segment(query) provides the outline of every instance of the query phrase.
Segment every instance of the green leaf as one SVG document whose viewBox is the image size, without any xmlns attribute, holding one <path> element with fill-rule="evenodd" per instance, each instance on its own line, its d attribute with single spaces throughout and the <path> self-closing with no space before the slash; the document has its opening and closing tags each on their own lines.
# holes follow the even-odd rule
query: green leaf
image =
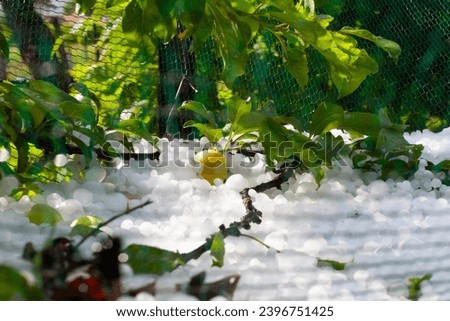
<svg viewBox="0 0 450 321">
<path fill-rule="evenodd" d="M 225 248 L 224 239 L 222 233 L 219 232 L 214 234 L 210 251 L 213 261 L 211 266 L 222 267 L 224 263 Z"/>
<path fill-rule="evenodd" d="M 69 86 L 79 92 L 82 95 L 90 99 L 94 102 L 97 107 L 97 108 L 101 108 L 101 102 L 97 95 L 90 90 L 89 89 L 85 84 L 79 83 L 73 83 Z"/>
<path fill-rule="evenodd" d="M 26 89 L 5 81 L 0 83 L 0 93 L 3 97 L 5 102 L 3 105 L 17 113 L 19 116 L 21 124 L 19 130 L 32 130 L 37 128 L 42 122 L 47 114 L 46 108 L 38 101 L 33 97 L 26 93 Z"/>
<path fill-rule="evenodd" d="M 317 267 L 330 267 L 335 270 L 338 271 L 342 271 L 345 269 L 346 265 L 346 263 L 338 262 L 339 261 L 329 260 L 325 259 L 317 258 Z"/>
<path fill-rule="evenodd" d="M 394 41 L 388 40 L 382 37 L 373 35 L 372 33 L 367 30 L 361 29 L 357 29 L 346 26 L 341 29 L 340 32 L 346 34 L 363 38 L 372 42 L 377 46 L 387 52 L 390 57 L 392 58 L 395 63 L 397 63 L 401 53 L 401 49 L 399 45 Z"/>
<path fill-rule="evenodd" d="M 96 117 L 94 109 L 89 105 L 77 102 L 65 101 L 60 104 L 60 109 L 63 114 L 69 118 L 73 120 L 79 120 L 82 125 L 87 125 L 94 126 L 96 122 Z"/>
<path fill-rule="evenodd" d="M 406 146 L 410 146 L 409 142 L 403 137 L 403 132 L 400 134 L 396 129 L 390 128 L 383 128 L 379 131 L 378 140 L 377 138 L 376 148 L 380 150 L 387 151 L 393 151 L 404 150 Z"/>
<path fill-rule="evenodd" d="M 304 126 L 303 125 L 299 119 L 295 117 L 289 117 L 281 115 L 282 116 L 276 116 L 274 119 L 279 123 L 282 125 L 291 125 L 295 128 L 294 129 L 300 132 L 304 130 Z"/>
<path fill-rule="evenodd" d="M 73 221 L 70 226 L 72 227 L 72 228 L 69 234 L 71 236 L 80 236 L 85 237 L 91 234 L 93 230 L 95 230 L 103 221 L 102 219 L 96 216 L 87 215 L 79 218 Z M 101 232 L 102 231 L 97 231 L 99 232 L 93 235 L 95 235 Z"/>
<path fill-rule="evenodd" d="M 37 195 L 37 194 L 41 194 L 43 191 L 39 186 L 37 183 L 32 183 L 28 184 L 25 184 L 22 186 L 13 190 L 11 193 L 11 197 L 12 197 L 17 201 L 21 199 L 25 195 L 30 197 L 31 198 Z"/>
<path fill-rule="evenodd" d="M 313 176 L 315 181 L 318 186 L 320 186 L 321 182 L 325 176 L 325 171 L 321 166 L 318 166 L 309 168 L 308 169 Z"/>
<path fill-rule="evenodd" d="M 195 101 L 190 100 L 190 101 L 183 102 L 183 104 L 178 108 L 183 109 L 184 109 L 192 111 L 196 113 L 202 117 L 209 122 L 210 125 L 216 128 L 217 128 L 217 125 L 213 114 L 209 111 L 206 108 L 202 103 Z"/>
<path fill-rule="evenodd" d="M 26 278 L 17 271 L 9 267 L 0 264 L 0 301 L 10 301 L 25 300 L 30 301 L 41 300 L 43 297 L 42 293 L 35 287 L 28 284 Z"/>
<path fill-rule="evenodd" d="M 230 121 L 233 128 L 236 128 L 241 118 L 245 115 L 249 114 L 251 111 L 251 106 L 250 102 L 244 100 L 237 97 L 233 97 L 227 104 L 227 112 L 229 121 Z"/>
<path fill-rule="evenodd" d="M 420 297 L 421 293 L 421 285 L 424 281 L 428 281 L 432 278 L 432 274 L 428 273 L 421 277 L 411 277 L 409 280 L 410 283 L 408 287 L 408 299 L 413 301 L 417 301 Z"/>
<path fill-rule="evenodd" d="M 145 13 L 142 6 L 140 5 L 138 0 L 132 0 L 125 9 L 122 22 L 122 26 L 123 34 L 127 41 L 132 45 L 139 48 L 140 47 L 144 48 L 150 54 L 156 52 L 156 47 L 149 33 L 152 32 L 150 22 L 153 18 Z"/>
<path fill-rule="evenodd" d="M 179 5 L 178 12 L 180 16 L 180 20 L 187 29 L 194 29 L 189 32 L 193 33 L 199 28 L 205 13 L 206 0 L 186 0 L 184 1 L 178 1 L 177 4 Z"/>
<path fill-rule="evenodd" d="M 342 107 L 338 105 L 330 103 L 324 102 L 319 105 L 315 110 L 311 118 L 310 131 L 311 135 L 321 135 L 328 131 L 332 129 L 339 128 L 342 123 L 343 119 L 344 111 Z"/>
<path fill-rule="evenodd" d="M 296 157 L 304 162 L 306 166 L 316 166 L 317 157 L 311 147 L 313 142 L 307 137 L 302 134 L 292 131 L 286 128 L 276 120 L 266 116 L 260 124 L 259 134 L 263 145 L 269 166 L 273 165 L 275 160 L 278 161 L 282 161 Z"/>
<path fill-rule="evenodd" d="M 349 36 L 336 32 L 331 32 L 331 44 L 327 38 L 318 45 L 315 46 L 327 60 L 330 66 L 331 78 L 337 89 L 339 94 L 339 98 L 346 96 L 355 91 L 368 75 L 374 74 L 378 72 L 378 64 L 368 54 L 365 50 L 357 48 L 357 44 L 356 40 Z"/>
<path fill-rule="evenodd" d="M 348 112 L 343 115 L 342 124 L 339 128 L 347 131 L 351 133 L 356 133 L 370 136 L 376 138 L 380 131 L 381 127 L 380 118 L 376 115 L 371 113 L 359 112 Z"/>
<path fill-rule="evenodd" d="M 230 0 L 230 3 L 232 7 L 240 11 L 250 14 L 254 13 L 256 9 L 255 6 L 253 6 L 251 2 L 247 1 L 237 0 Z"/>
<path fill-rule="evenodd" d="M 223 139 L 223 134 L 222 129 L 212 127 L 211 125 L 207 124 L 198 123 L 193 121 L 189 121 L 184 124 L 184 127 L 188 128 L 189 127 L 193 127 L 198 129 L 201 135 L 205 136 L 210 142 L 218 142 L 222 137 Z"/>
<path fill-rule="evenodd" d="M 432 165 L 432 170 L 437 171 L 449 171 L 450 169 L 450 160 L 444 160 L 433 166 Z"/>
<path fill-rule="evenodd" d="M 392 159 L 394 160 L 390 160 L 383 164 L 381 171 L 382 174 L 381 177 L 384 181 L 385 180 L 389 178 L 395 179 L 402 178 L 408 178 L 408 176 L 414 172 L 405 161 L 398 159 Z"/>
<path fill-rule="evenodd" d="M 287 46 L 282 48 L 285 50 L 283 51 L 285 60 L 286 60 L 285 67 L 300 85 L 303 89 L 308 83 L 309 79 L 308 71 L 309 73 L 307 56 L 304 47 L 301 43 L 299 39 L 295 36 L 291 34 L 284 34 L 287 39 Z"/>
<path fill-rule="evenodd" d="M 259 112 L 251 112 L 241 116 L 234 126 L 235 127 L 234 129 L 236 134 L 242 134 L 252 132 L 256 132 L 260 131 L 261 125 L 263 121 L 268 117 Z"/>
<path fill-rule="evenodd" d="M 72 135 L 70 138 L 70 140 L 78 146 L 81 150 L 85 159 L 86 164 L 90 164 L 92 160 L 93 156 L 92 155 L 93 152 L 91 148 L 88 146 L 80 139 L 79 138 Z"/>
<path fill-rule="evenodd" d="M 85 13 L 91 9 L 92 9 L 95 4 L 98 1 L 96 0 L 76 0 L 76 3 L 80 5 L 78 13 L 80 14 Z"/>
<path fill-rule="evenodd" d="M 26 212 L 26 215 L 31 223 L 38 225 L 47 224 L 54 225 L 63 219 L 62 218 L 58 211 L 46 204 L 35 204 L 31 209 Z"/>
<path fill-rule="evenodd" d="M 9 59 L 9 45 L 7 40 L 3 34 L 3 33 L 0 32 L 0 56 L 5 57 L 3 58 Z"/>
<path fill-rule="evenodd" d="M 127 134 L 133 134 L 145 139 L 150 142 L 155 140 L 155 136 L 150 133 L 148 129 L 146 124 L 139 119 L 128 119 L 126 120 L 121 120 L 116 126 L 115 130 L 122 133 Z"/>
<path fill-rule="evenodd" d="M 122 251 L 129 256 L 126 264 L 130 265 L 134 273 L 139 274 L 153 274 L 160 275 L 164 273 L 169 272 L 186 263 L 184 259 L 180 253 L 170 251 L 154 247 L 142 245 L 132 244 Z"/>
<path fill-rule="evenodd" d="M 64 102 L 79 103 L 76 99 L 54 85 L 48 82 L 40 80 L 33 80 L 29 82 L 27 87 L 22 89 L 22 90 L 28 94 L 41 102 L 41 103 L 46 109 L 48 111 L 54 110 L 60 104 Z"/>
<path fill-rule="evenodd" d="M 213 24 L 214 28 L 212 33 L 214 38 L 218 43 L 217 48 L 223 61 L 223 75 L 224 81 L 229 88 L 233 87 L 234 80 L 238 77 L 244 74 L 248 59 L 247 46 L 251 39 L 251 32 L 244 33 L 243 25 L 247 25 L 249 31 L 254 27 L 242 21 L 238 23 L 239 17 L 225 5 L 226 6 L 219 5 L 212 1 L 207 3 L 207 8 L 213 20 Z"/>
</svg>

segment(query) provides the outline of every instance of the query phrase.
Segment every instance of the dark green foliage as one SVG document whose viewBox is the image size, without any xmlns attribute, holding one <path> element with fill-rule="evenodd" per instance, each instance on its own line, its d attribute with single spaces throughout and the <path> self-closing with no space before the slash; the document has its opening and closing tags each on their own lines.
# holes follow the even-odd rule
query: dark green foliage
<svg viewBox="0 0 450 321">
<path fill-rule="evenodd" d="M 420 297 L 421 293 L 421 284 L 426 281 L 428 281 L 432 278 L 432 274 L 428 273 L 421 277 L 412 277 L 409 279 L 408 294 L 408 299 L 413 301 L 417 301 Z"/>
<path fill-rule="evenodd" d="M 166 250 L 154 247 L 134 244 L 132 244 L 123 250 L 123 253 L 128 255 L 127 265 L 128 263 L 136 274 L 154 274 L 158 275 L 172 271 L 185 263 L 183 256 L 179 253 Z"/>
<path fill-rule="evenodd" d="M 317 266 L 320 267 L 329 267 L 337 271 L 342 271 L 345 269 L 346 265 L 346 263 L 339 262 L 334 260 L 330 260 L 318 258 L 317 261 Z"/>
<path fill-rule="evenodd" d="M 378 76 L 368 78 L 353 96 L 342 99 L 342 104 L 351 110 L 362 110 L 376 113 L 380 108 L 388 108 L 391 116 L 395 121 L 407 124 L 409 131 L 419 129 L 428 128 L 438 131 L 450 123 L 449 100 L 450 85 L 449 78 L 450 72 L 448 35 L 450 6 L 449 1 L 433 1 L 429 0 L 419 1 L 368 1 L 343 0 L 339 1 L 320 1 L 323 5 L 318 7 L 321 12 L 330 13 L 330 9 L 340 1 L 341 6 L 332 25 L 337 28 L 345 26 L 356 26 L 369 29 L 373 33 L 396 41 L 402 49 L 402 55 L 396 65 L 377 48 L 367 43 L 367 50 L 381 66 Z"/>
<path fill-rule="evenodd" d="M 29 284 L 28 283 L 24 276 L 23 276 L 17 271 L 11 268 L 6 266 L 0 265 L 0 301 L 13 300 L 41 300 L 43 296 L 40 290 L 36 287 Z"/>
</svg>

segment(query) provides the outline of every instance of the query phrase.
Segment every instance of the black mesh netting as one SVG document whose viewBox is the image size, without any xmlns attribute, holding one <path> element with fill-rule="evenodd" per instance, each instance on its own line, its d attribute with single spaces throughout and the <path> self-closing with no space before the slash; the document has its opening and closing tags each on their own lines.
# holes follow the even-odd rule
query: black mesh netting
<svg viewBox="0 0 450 321">
<path fill-rule="evenodd" d="M 17 83 L 31 79 L 46 79 L 67 91 L 71 82 L 82 82 L 103 101 L 105 106 L 119 114 L 130 108 L 136 113 L 148 113 L 154 115 L 156 131 L 161 134 L 167 131 L 167 117 L 171 110 L 186 99 L 197 99 L 219 114 L 223 111 L 223 102 L 227 93 L 221 89 L 220 79 L 221 65 L 215 53 L 213 40 L 190 52 L 190 40 L 178 40 L 160 45 L 155 56 L 150 57 L 136 49 L 128 49 L 125 39 L 120 38 L 120 15 L 107 9 L 101 14 L 86 14 L 81 16 L 75 15 L 75 1 L 31 0 L 1 0 L 0 29 L 10 45 L 10 59 L 0 58 L 0 77 Z M 374 111 L 386 106 L 395 120 L 408 124 L 410 130 L 447 126 L 450 119 L 449 99 L 450 85 L 449 45 L 450 2 L 446 0 L 401 0 L 397 1 L 379 0 L 322 0 L 316 2 L 316 12 L 335 16 L 331 29 L 339 29 L 345 25 L 361 27 L 383 37 L 396 41 L 403 50 L 398 64 L 394 64 L 387 55 L 370 43 L 359 40 L 380 65 L 380 73 L 368 78 L 354 94 L 337 101 L 349 110 Z M 280 113 L 297 117 L 306 125 L 313 109 L 324 100 L 336 100 L 337 94 L 330 84 L 323 59 L 316 52 L 310 51 L 310 82 L 303 92 L 284 67 L 282 59 L 272 53 L 279 49 L 271 35 L 263 33 L 252 45 L 254 50 L 250 58 L 246 74 L 237 80 L 235 89 L 243 97 L 252 96 L 257 103 L 274 108 Z M 106 42 L 122 45 L 121 50 L 107 50 Z M 178 126 L 186 119 L 181 119 L 173 126 Z"/>
</svg>

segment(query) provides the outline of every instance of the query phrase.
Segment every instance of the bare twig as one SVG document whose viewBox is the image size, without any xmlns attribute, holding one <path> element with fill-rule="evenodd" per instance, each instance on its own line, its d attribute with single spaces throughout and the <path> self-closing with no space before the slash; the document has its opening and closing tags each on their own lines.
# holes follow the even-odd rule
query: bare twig
<svg viewBox="0 0 450 321">
<path fill-rule="evenodd" d="M 107 225 L 113 221 L 121 217 L 129 214 L 134 211 L 147 205 L 152 203 L 152 201 L 148 200 L 147 201 L 141 204 L 134 207 L 128 209 L 124 212 L 116 215 L 105 221 L 101 223 L 94 229 L 88 234 L 81 239 L 74 247 L 74 250 L 78 249 L 88 238 L 92 236 L 96 233 L 103 227 Z"/>
<path fill-rule="evenodd" d="M 251 188 L 245 188 L 240 192 L 246 212 L 246 214 L 241 219 L 230 224 L 227 228 L 222 224 L 219 228 L 220 232 L 223 236 L 223 238 L 230 236 L 234 236 L 238 237 L 243 235 L 240 231 L 240 229 L 250 230 L 252 223 L 259 224 L 262 222 L 262 212 L 254 207 L 249 192 L 252 189 L 258 192 L 263 192 L 272 188 L 280 188 L 283 183 L 287 182 L 293 173 L 293 169 L 285 169 L 272 180 L 268 182 L 260 184 Z M 213 233 L 202 245 L 190 252 L 181 254 L 185 261 L 187 262 L 193 259 L 198 259 L 203 254 L 211 249 L 212 242 L 214 234 Z"/>
</svg>

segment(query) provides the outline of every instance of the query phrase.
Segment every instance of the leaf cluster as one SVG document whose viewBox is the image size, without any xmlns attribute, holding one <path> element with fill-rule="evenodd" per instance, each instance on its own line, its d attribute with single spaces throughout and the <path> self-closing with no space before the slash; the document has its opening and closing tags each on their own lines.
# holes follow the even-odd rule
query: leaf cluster
<svg viewBox="0 0 450 321">
<path fill-rule="evenodd" d="M 54 86 L 50 83 L 39 80 L 34 80 L 23 84 L 14 84 L 5 81 L 0 84 L 0 148 L 8 150 L 9 158 L 0 163 L 0 175 L 16 174 L 25 181 L 29 179 L 37 179 L 45 181 L 59 178 L 51 176 L 51 168 L 54 172 L 65 173 L 69 178 L 71 173 L 60 167 L 65 165 L 54 161 L 57 155 L 83 154 L 84 162 L 88 167 L 94 156 L 109 160 L 118 155 L 111 143 L 111 134 L 119 132 L 120 143 L 132 148 L 126 136 L 135 135 L 150 139 L 152 138 L 139 120 L 125 120 L 118 123 L 107 131 L 99 124 L 99 111 L 101 104 L 92 93 L 83 84 L 72 84 L 73 94 L 78 94 L 80 100 Z"/>
<path fill-rule="evenodd" d="M 396 61 L 400 53 L 400 48 L 396 43 L 374 35 L 367 30 L 348 28 L 344 28 L 339 31 L 332 31 L 328 29 L 333 17 L 316 15 L 310 1 L 303 4 L 294 5 L 292 1 L 274 1 L 230 0 L 218 2 L 213 0 L 191 1 L 181 1 L 133 0 L 128 3 L 124 12 L 122 25 L 124 34 L 132 45 L 139 47 L 145 46 L 148 52 L 154 52 L 159 42 L 167 42 L 176 37 L 184 39 L 192 37 L 194 44 L 194 50 L 212 36 L 217 44 L 217 52 L 222 61 L 223 69 L 222 77 L 228 87 L 233 88 L 234 81 L 245 73 L 249 57 L 252 50 L 250 44 L 263 30 L 272 33 L 280 46 L 285 66 L 302 88 L 308 83 L 308 48 L 316 50 L 324 57 L 328 65 L 331 78 L 339 93 L 339 97 L 347 96 L 355 90 L 367 76 L 378 72 L 378 65 L 367 53 L 364 49 L 358 49 L 355 37 L 366 39 L 383 49 Z M 178 22 L 186 28 L 180 35 L 177 28 Z"/>
</svg>

